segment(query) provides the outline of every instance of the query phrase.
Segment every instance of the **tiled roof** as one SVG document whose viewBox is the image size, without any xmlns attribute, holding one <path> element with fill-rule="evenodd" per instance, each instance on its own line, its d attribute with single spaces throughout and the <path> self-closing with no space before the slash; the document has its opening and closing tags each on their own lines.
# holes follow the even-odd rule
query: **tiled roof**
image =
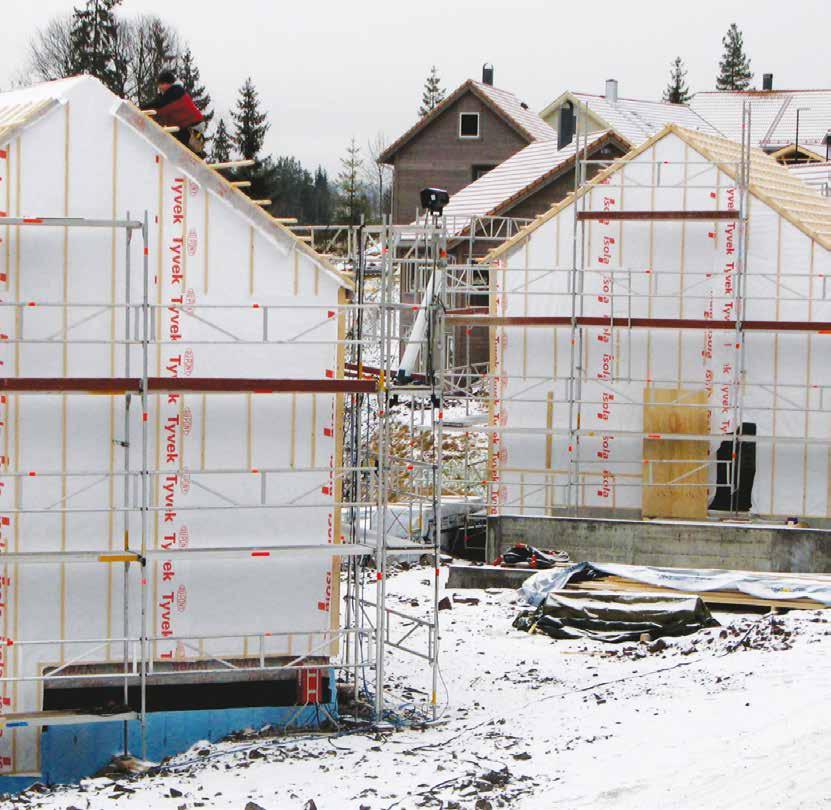
<svg viewBox="0 0 831 810">
<path fill-rule="evenodd" d="M 527 106 L 513 93 L 474 81 L 473 84 L 507 115 L 517 123 L 537 141 L 557 141 L 557 132 L 536 113 Z"/>
<path fill-rule="evenodd" d="M 786 168 L 760 149 L 754 148 L 751 152 L 749 192 L 755 196 L 825 248 L 831 251 L 831 200 L 820 196 Z M 741 145 L 735 141 L 669 124 L 659 133 L 646 141 L 618 160 L 609 168 L 599 173 L 577 191 L 576 198 L 573 193 L 510 239 L 491 251 L 489 258 L 497 258 L 510 250 L 543 224 L 608 178 L 655 143 L 673 132 L 702 156 L 718 165 L 720 170 L 735 180 L 741 157 Z"/>
<path fill-rule="evenodd" d="M 799 120 L 799 143 L 816 151 L 831 126 L 831 90 L 818 90 L 722 92 L 700 92 L 693 95 L 690 106 L 703 117 L 712 122 L 725 136 L 735 140 L 741 140 L 741 126 L 742 106 L 747 100 L 751 105 L 751 133 L 753 143 L 770 151 L 795 142 L 796 136 L 796 112 L 801 109 Z"/>
<path fill-rule="evenodd" d="M 414 137 L 443 113 L 457 100 L 467 92 L 471 92 L 490 108 L 529 143 L 541 140 L 557 140 L 557 132 L 536 113 L 532 111 L 512 93 L 472 80 L 467 80 L 455 90 L 427 115 L 421 118 L 385 150 L 379 158 L 381 162 L 389 163 L 397 152 Z"/>
<path fill-rule="evenodd" d="M 612 102 L 603 95 L 566 92 L 545 109 L 541 114 L 545 117 L 567 100 L 576 101 L 587 108 L 605 127 L 612 129 L 625 138 L 633 145 L 637 145 L 656 134 L 667 124 L 674 123 L 689 129 L 706 131 L 712 134 L 720 134 L 718 130 L 686 105 L 626 98 L 619 98 Z"/>
<path fill-rule="evenodd" d="M 481 177 L 452 196 L 443 213 L 450 234 L 458 234 L 467 228 L 472 217 L 497 216 L 511 201 L 524 197 L 548 177 L 558 174 L 574 162 L 576 147 L 574 142 L 560 150 L 555 141 L 542 141 L 529 145 Z M 624 150 L 629 147 L 624 142 L 606 132 L 597 132 L 588 136 L 588 151 L 612 138 Z"/>
</svg>

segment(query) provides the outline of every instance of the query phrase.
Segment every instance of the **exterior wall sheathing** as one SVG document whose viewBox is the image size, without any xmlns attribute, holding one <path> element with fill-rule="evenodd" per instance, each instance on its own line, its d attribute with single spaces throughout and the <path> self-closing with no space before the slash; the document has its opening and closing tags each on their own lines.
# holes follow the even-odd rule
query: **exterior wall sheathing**
<svg viewBox="0 0 831 810">
<path fill-rule="evenodd" d="M 113 114 L 116 99 L 91 79 L 69 91 L 61 107 L 0 147 L 0 208 L 11 216 L 139 218 L 149 211 L 149 301 L 156 305 L 148 375 L 313 378 L 337 376 L 343 356 L 337 351 L 339 282 L 285 234 L 273 235 L 201 185 L 187 170 L 187 154 L 177 163 Z M 161 471 L 152 478 L 149 549 L 340 543 L 335 501 L 336 438 L 343 409 L 330 394 L 174 394 L 148 398 L 149 468 Z M 3 396 L 0 400 L 0 497 L 2 550 L 17 552 L 139 549 L 138 512 L 124 519 L 123 461 L 125 397 L 77 395 Z M 0 307 L 0 362 L 5 376 L 80 377 L 141 376 L 141 347 L 125 348 L 125 309 L 107 309 L 103 304 L 124 304 L 127 284 L 125 234 L 119 229 L 0 227 L 0 287 L 6 302 L 32 302 L 24 307 Z M 266 656 L 293 656 L 315 648 L 326 658 L 326 630 L 337 628 L 336 569 L 331 560 L 273 556 L 269 559 L 156 560 L 148 565 L 148 634 L 154 636 L 152 659 L 182 668 L 196 659 L 260 657 L 259 634 L 274 633 L 263 642 Z M 82 664 L 122 662 L 121 642 L 98 645 L 76 641 L 123 636 L 125 566 L 101 564 L 1 564 L 0 631 L 10 646 L 0 646 L 0 669 L 5 676 L 32 677 L 85 653 Z M 38 773 L 40 728 L 21 728 L 0 733 L 0 775 Z M 3 712 L 31 712 L 42 708 L 42 683 L 19 681 L 2 685 Z M 139 565 L 128 567 L 128 636 L 139 636 Z M 129 409 L 131 469 L 140 469 L 141 405 L 135 396 Z M 141 239 L 134 233 L 131 248 L 131 303 L 140 304 L 143 285 Z M 319 343 L 263 344 L 263 307 L 271 305 L 268 340 L 299 336 Z M 268 503 L 292 503 L 292 509 L 256 509 L 264 493 Z M 127 507 L 139 505 L 135 475 L 127 492 Z M 17 643 L 49 639 L 77 640 L 32 646 Z M 138 312 L 131 315 L 131 338 L 137 337 Z M 285 469 L 262 479 L 265 468 Z M 233 304 L 239 308 L 199 308 Z M 82 470 L 96 475 L 71 477 Z"/>
<path fill-rule="evenodd" d="M 570 462 L 580 460 L 576 507 L 588 514 L 630 514 L 642 506 L 644 400 L 646 387 L 706 390 L 710 416 L 710 462 L 723 438 L 730 439 L 739 421 L 756 423 L 758 442 L 752 513 L 773 516 L 828 517 L 829 511 L 831 416 L 826 381 L 831 377 L 830 335 L 813 332 L 743 332 L 744 362 L 740 416 L 736 400 L 736 338 L 734 330 L 627 328 L 627 317 L 734 320 L 738 227 L 736 221 L 596 221 L 585 224 L 578 251 L 585 251 L 581 281 L 571 270 L 575 212 L 572 203 L 513 245 L 499 259 L 501 269 L 492 274 L 492 314 L 503 316 L 547 315 L 572 316 L 571 279 L 582 285 L 577 315 L 615 317 L 613 327 L 582 327 L 582 354 L 573 361 L 583 388 L 570 423 L 571 327 L 491 326 L 492 398 L 491 513 L 546 515 L 566 509 Z M 831 321 L 831 306 L 825 290 L 831 257 L 824 247 L 759 198 L 749 194 L 749 244 L 744 283 L 744 320 Z M 725 210 L 738 207 L 737 182 L 670 132 L 578 200 L 579 210 Z M 574 447 L 567 431 L 578 420 L 582 435 Z M 710 495 L 715 482 L 715 465 L 708 464 Z"/>
</svg>

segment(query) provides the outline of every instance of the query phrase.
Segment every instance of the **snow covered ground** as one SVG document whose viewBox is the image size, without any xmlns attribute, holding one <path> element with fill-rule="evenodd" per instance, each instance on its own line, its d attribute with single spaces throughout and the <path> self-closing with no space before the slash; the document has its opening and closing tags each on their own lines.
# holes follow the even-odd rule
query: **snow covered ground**
<svg viewBox="0 0 831 810">
<path fill-rule="evenodd" d="M 441 614 L 444 721 L 427 729 L 259 739 L 196 746 L 160 773 L 113 782 L 109 779 L 88 780 L 80 787 L 28 793 L 0 804 L 0 808 L 169 808 L 298 809 L 487 808 L 712 808 L 831 808 L 831 612 L 797 612 L 780 616 L 716 614 L 723 626 L 670 642 L 665 650 L 648 652 L 645 645 L 616 646 L 584 641 L 562 642 L 512 629 L 517 609 L 513 592 L 464 590 L 457 595 L 478 598 L 477 605 L 456 603 Z M 429 569 L 412 569 L 390 578 L 391 605 L 418 614 L 430 605 Z M 429 691 L 429 679 L 412 658 L 392 658 L 392 685 Z"/>
</svg>

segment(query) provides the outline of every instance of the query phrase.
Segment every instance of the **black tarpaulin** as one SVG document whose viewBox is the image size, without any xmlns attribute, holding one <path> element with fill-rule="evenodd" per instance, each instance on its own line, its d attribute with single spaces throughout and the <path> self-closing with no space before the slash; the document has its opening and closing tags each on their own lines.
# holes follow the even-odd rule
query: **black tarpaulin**
<svg viewBox="0 0 831 810">
<path fill-rule="evenodd" d="M 707 627 L 719 625 L 699 596 L 673 596 L 592 591 L 550 592 L 535 610 L 522 612 L 514 622 L 514 627 L 530 632 L 542 632 L 557 639 L 572 639 L 585 637 L 608 642 L 638 641 L 645 632 L 653 639 L 663 636 L 683 636 Z"/>
</svg>

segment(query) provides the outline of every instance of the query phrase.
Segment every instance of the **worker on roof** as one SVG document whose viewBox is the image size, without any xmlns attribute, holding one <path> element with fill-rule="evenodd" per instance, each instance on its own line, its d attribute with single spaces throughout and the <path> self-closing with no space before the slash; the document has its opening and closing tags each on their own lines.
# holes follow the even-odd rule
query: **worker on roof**
<svg viewBox="0 0 831 810">
<path fill-rule="evenodd" d="M 176 138 L 200 157 L 204 156 L 204 136 L 205 124 L 204 117 L 190 95 L 170 70 L 164 70 L 159 75 L 157 81 L 158 95 L 141 108 L 155 111 L 154 119 L 162 127 L 179 127 L 178 131 L 173 133 Z"/>
</svg>

